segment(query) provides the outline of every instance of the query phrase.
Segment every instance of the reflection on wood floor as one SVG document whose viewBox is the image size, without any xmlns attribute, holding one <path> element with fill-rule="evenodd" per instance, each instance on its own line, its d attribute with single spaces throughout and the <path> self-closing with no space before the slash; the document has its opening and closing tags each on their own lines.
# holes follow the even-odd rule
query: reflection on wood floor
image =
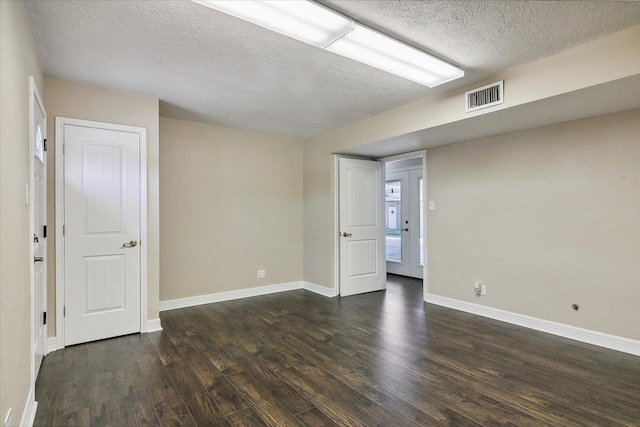
<svg viewBox="0 0 640 427">
<path fill-rule="evenodd" d="M 70 347 L 52 353 L 45 358 L 36 388 L 37 426 L 63 425 L 94 426 L 110 425 L 289 426 L 366 425 L 371 426 L 466 425 L 536 425 L 569 426 L 640 425 L 640 358 L 421 302 L 422 282 L 390 275 L 387 291 L 344 298 L 327 298 L 302 290 L 169 311 L 161 313 L 163 332 L 123 337 Z"/>
</svg>

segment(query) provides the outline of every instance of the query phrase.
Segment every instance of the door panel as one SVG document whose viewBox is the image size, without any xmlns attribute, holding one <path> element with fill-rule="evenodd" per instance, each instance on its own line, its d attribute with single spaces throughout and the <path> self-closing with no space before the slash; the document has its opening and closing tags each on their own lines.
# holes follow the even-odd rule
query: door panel
<svg viewBox="0 0 640 427">
<path fill-rule="evenodd" d="M 44 149 L 46 134 L 46 114 L 37 90 L 34 84 L 32 99 L 32 130 L 33 158 L 33 178 L 31 192 L 31 207 L 33 230 L 33 281 L 34 285 L 33 294 L 33 317 L 32 321 L 33 329 L 34 373 L 37 377 L 46 349 L 47 330 L 44 320 L 47 301 L 46 294 L 47 254 L 44 230 L 46 223 L 47 202 L 46 197 L 46 154 Z"/>
<path fill-rule="evenodd" d="M 384 257 L 384 215 L 382 194 L 383 188 L 383 165 L 379 162 L 351 159 L 339 159 L 339 175 L 340 249 L 340 295 L 345 296 L 386 289 L 386 269 Z"/>
<path fill-rule="evenodd" d="M 65 124 L 64 133 L 65 160 L 65 345 L 91 341 L 140 331 L 140 247 L 137 243 L 140 239 L 140 134 Z M 129 245 L 130 240 L 136 243 Z"/>
</svg>

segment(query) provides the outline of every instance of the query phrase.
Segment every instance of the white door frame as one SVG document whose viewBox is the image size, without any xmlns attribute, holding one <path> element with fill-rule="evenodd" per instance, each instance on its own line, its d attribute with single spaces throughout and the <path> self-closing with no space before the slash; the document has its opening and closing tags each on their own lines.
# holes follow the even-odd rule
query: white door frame
<svg viewBox="0 0 640 427">
<path fill-rule="evenodd" d="M 63 314 L 65 298 L 65 274 L 64 267 L 65 263 L 64 252 L 65 240 L 63 234 L 64 216 L 64 191 L 65 187 L 64 174 L 64 125 L 71 125 L 134 133 L 140 134 L 140 221 L 140 280 L 140 329 L 141 333 L 147 332 L 147 245 L 148 241 L 147 226 L 147 132 L 146 128 L 61 117 L 56 117 L 55 126 L 55 206 L 56 218 L 55 225 L 56 247 L 56 342 L 58 350 L 64 348 L 64 318 Z"/>
<path fill-rule="evenodd" d="M 428 235 L 427 216 L 428 209 L 427 188 L 427 154 L 426 149 L 412 152 L 380 158 L 379 160 L 385 163 L 393 161 L 403 160 L 422 157 L 423 187 L 424 210 L 423 214 L 424 222 L 424 240 L 423 242 L 424 248 L 423 283 L 423 300 L 426 301 L 426 297 L 428 293 L 428 276 L 425 270 L 427 266 L 428 256 L 427 247 Z"/>
<path fill-rule="evenodd" d="M 35 155 L 35 148 L 33 142 L 35 141 L 34 128 L 35 120 L 34 109 L 38 103 L 45 115 L 45 121 L 43 124 L 43 137 L 46 141 L 47 132 L 46 113 L 43 102 L 33 77 L 29 77 L 29 138 L 28 142 L 29 146 L 29 190 L 26 197 L 29 208 L 30 222 L 28 239 L 29 243 L 29 253 L 31 301 L 31 322 L 35 318 L 35 314 L 39 307 L 35 307 L 35 293 L 37 292 L 34 274 L 34 257 L 33 236 L 35 232 L 35 215 L 32 197 L 34 193 L 34 168 L 33 163 Z M 35 325 L 30 324 L 31 333 L 31 385 L 33 386 L 36 380 L 35 363 Z M 44 273 L 44 282 L 45 292 L 44 296 L 46 301 L 47 275 L 47 260 L 46 241 L 43 241 L 45 258 Z M 47 355 L 47 342 L 46 342 L 48 335 L 47 326 L 45 323 L 44 328 L 44 333 L 43 354 Z M 45 185 L 46 183 L 46 170 L 45 172 Z M 46 152 L 45 155 L 45 166 L 46 164 Z"/>
</svg>

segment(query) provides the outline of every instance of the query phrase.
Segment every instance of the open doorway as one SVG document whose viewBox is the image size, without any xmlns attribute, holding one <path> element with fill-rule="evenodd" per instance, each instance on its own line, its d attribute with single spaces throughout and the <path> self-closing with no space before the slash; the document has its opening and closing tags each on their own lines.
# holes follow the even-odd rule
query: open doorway
<svg viewBox="0 0 640 427">
<path fill-rule="evenodd" d="M 424 295 L 424 285 L 426 254 L 425 233 L 426 227 L 425 204 L 425 157 L 424 152 L 417 152 L 383 159 L 385 166 L 385 242 L 386 266 L 388 277 L 388 283 L 397 283 L 407 287 L 421 289 L 420 295 Z"/>
<path fill-rule="evenodd" d="M 386 289 L 386 282 L 403 277 L 402 282 L 412 282 L 424 299 L 426 292 L 426 276 L 424 272 L 427 259 L 425 202 L 426 198 L 426 151 L 419 151 L 370 161 L 343 155 L 335 155 L 336 173 L 336 225 L 337 237 L 335 241 L 336 280 L 338 295 L 345 296 Z M 349 284 L 354 280 L 373 282 L 374 277 L 376 286 L 354 287 Z M 365 225 L 376 228 L 375 239 L 371 236 L 364 236 Z M 367 169 L 376 165 L 375 169 L 382 173 L 377 175 Z M 403 187 L 408 194 L 403 196 Z M 362 224 L 354 219 L 363 219 Z M 387 277 L 387 272 L 396 275 Z"/>
</svg>

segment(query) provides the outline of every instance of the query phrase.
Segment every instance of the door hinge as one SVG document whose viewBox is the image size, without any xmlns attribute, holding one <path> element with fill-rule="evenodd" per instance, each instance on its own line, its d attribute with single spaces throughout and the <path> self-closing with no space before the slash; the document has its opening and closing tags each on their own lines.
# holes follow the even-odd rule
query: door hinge
<svg viewBox="0 0 640 427">
<path fill-rule="evenodd" d="M 67 305 L 63 306 L 63 317 L 66 317 L 66 306 Z"/>
<path fill-rule="evenodd" d="M 65 228 L 66 228 L 64 224 L 63 223 L 62 231 L 63 237 L 65 234 Z"/>
<path fill-rule="evenodd" d="M 63 154 L 67 153 L 66 152 L 66 143 L 63 143 Z"/>
<path fill-rule="evenodd" d="M 43 312 L 43 325 L 46 325 L 47 323 L 47 312 L 45 312 L 47 311 Z"/>
<path fill-rule="evenodd" d="M 43 238 L 46 238 L 47 236 L 47 226 L 45 225 L 43 225 Z"/>
<path fill-rule="evenodd" d="M 45 153 L 47 150 L 47 140 L 46 137 L 43 141 L 43 145 Z"/>
</svg>

